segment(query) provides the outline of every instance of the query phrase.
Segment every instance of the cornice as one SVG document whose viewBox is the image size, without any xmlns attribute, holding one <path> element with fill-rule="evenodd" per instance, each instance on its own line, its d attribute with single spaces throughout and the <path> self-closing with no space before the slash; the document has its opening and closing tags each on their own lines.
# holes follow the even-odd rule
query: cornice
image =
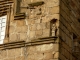
<svg viewBox="0 0 80 60">
<path fill-rule="evenodd" d="M 57 42 L 56 41 L 57 37 L 53 36 L 55 37 L 50 37 L 40 38 L 33 40 L 30 42 L 21 41 L 13 42 L 2 44 L 0 46 L 0 50 L 12 49 L 24 47 L 32 46 L 45 44 L 54 43 L 59 43 Z"/>
</svg>

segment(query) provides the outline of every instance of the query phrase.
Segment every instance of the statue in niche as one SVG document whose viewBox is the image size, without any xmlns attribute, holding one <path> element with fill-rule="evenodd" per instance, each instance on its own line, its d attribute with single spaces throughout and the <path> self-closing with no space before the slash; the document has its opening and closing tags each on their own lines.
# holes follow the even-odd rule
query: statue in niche
<svg viewBox="0 0 80 60">
<path fill-rule="evenodd" d="M 56 36 L 57 32 L 56 20 L 58 19 L 52 19 L 50 22 L 50 36 Z"/>
</svg>

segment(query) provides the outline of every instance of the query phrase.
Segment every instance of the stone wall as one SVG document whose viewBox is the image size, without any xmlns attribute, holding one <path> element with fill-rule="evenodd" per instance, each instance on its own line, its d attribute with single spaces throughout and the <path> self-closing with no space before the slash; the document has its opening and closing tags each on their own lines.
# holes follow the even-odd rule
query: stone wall
<svg viewBox="0 0 80 60">
<path fill-rule="evenodd" d="M 24 60 L 25 56 L 24 55 L 24 48 L 16 48 L 18 49 L 14 49 L 4 50 L 0 50 L 0 60 Z"/>
<path fill-rule="evenodd" d="M 74 47 L 73 42 L 74 44 L 73 40 L 74 40 L 76 36 L 78 37 L 80 33 L 79 24 L 80 26 L 79 20 L 78 22 L 79 17 L 78 10 L 79 10 L 79 6 L 77 5 L 79 1 L 79 0 L 74 1 L 70 0 L 22 0 L 20 6 L 20 13 L 25 13 L 25 19 L 19 20 L 14 20 L 15 11 L 17 10 L 12 9 L 10 20 L 9 29 L 9 35 L 4 41 L 4 43 L 11 43 L 9 42 L 22 41 L 30 42 L 36 41 L 41 38 L 46 37 L 56 36 L 58 37 L 55 41 L 57 42 L 52 43 L 30 46 L 20 48 L 12 49 L 0 50 L 0 60 L 78 60 L 78 56 L 73 54 Z M 39 2 L 42 1 L 45 3 L 43 5 L 35 6 L 30 6 L 28 5 L 34 3 Z M 16 1 L 17 0 L 15 0 L 14 7 L 15 8 L 17 4 L 15 6 Z M 3 43 L 3 48 L 4 46 L 4 45 Z"/>
<path fill-rule="evenodd" d="M 80 28 L 79 25 L 80 27 L 80 22 L 78 22 L 78 20 L 79 16 L 80 16 L 78 12 L 79 12 L 79 4 L 80 6 L 79 0 L 74 1 L 72 0 L 61 0 L 60 3 L 60 25 L 59 29 L 60 33 L 60 39 L 61 37 L 60 41 L 61 40 L 60 46 L 61 46 L 60 52 L 61 50 L 60 55 L 60 59 L 63 60 L 67 60 L 65 59 L 70 60 L 78 60 L 77 57 L 80 58 L 76 55 L 77 56 L 73 56 L 73 53 L 76 54 L 72 51 L 75 51 L 74 46 L 74 40 L 79 36 L 80 32 Z"/>
<path fill-rule="evenodd" d="M 32 0 L 22 0 L 21 3 L 20 10 L 21 8 L 20 13 L 25 13 L 26 15 L 25 19 L 21 20 L 15 20 L 11 18 L 10 24 L 9 37 L 9 42 L 18 41 L 24 40 L 28 42 L 32 40 L 33 39 L 44 37 L 46 37 L 58 35 L 57 32 L 58 34 L 58 28 L 57 28 L 59 25 L 59 20 L 58 22 L 59 18 L 59 0 L 50 0 L 52 1 L 48 0 L 34 0 L 36 1 Z M 44 4 L 39 6 L 35 6 L 33 7 L 34 9 L 29 8 L 31 7 L 27 8 L 28 6 L 28 4 L 38 2 L 40 1 L 43 1 L 44 3 Z M 52 25 L 53 23 L 53 29 L 54 27 L 53 31 L 53 34 L 51 34 L 52 30 L 51 31 L 52 28 L 50 27 L 51 23 L 50 22 L 51 20 L 57 20 L 54 24 L 54 21 L 53 21 Z M 15 10 L 14 11 L 12 14 L 14 14 Z M 56 33 L 55 31 L 56 29 Z"/>
<path fill-rule="evenodd" d="M 26 60 L 58 60 L 59 54 L 59 50 L 58 52 L 59 45 L 55 43 L 53 44 L 52 42 L 51 44 L 47 44 L 35 46 L 27 47 L 26 52 L 27 50 L 27 53 Z"/>
<path fill-rule="evenodd" d="M 59 44 L 57 43 L 50 43 L 48 44 L 38 45 L 34 46 L 30 46 L 19 48 L 12 49 L 0 50 L 0 60 L 58 60 L 59 56 L 59 51 L 58 47 L 59 49 Z"/>
<path fill-rule="evenodd" d="M 21 3 L 20 9 L 20 13 L 25 13 L 26 16 L 25 19 L 19 20 L 14 20 L 15 11 L 14 9 L 10 10 L 12 11 L 11 14 L 9 28 L 9 37 L 7 37 L 4 41 L 4 43 L 8 43 L 21 41 L 31 42 L 37 40 L 39 39 L 37 38 L 41 38 L 54 36 L 58 36 L 59 32 L 58 28 L 59 24 L 59 0 L 22 0 Z M 59 58 L 59 39 L 58 39 L 54 41 L 57 41 L 53 43 L 52 43 L 37 45 L 33 46 L 29 46 L 21 48 L 1 50 L 2 51 L 0 55 L 1 55 L 1 56 L 0 60 L 58 60 Z M 28 7 L 28 4 L 33 3 L 35 3 L 39 1 L 43 1 L 44 3 L 43 5 L 31 7 Z M 15 0 L 14 5 L 13 4 L 14 8 L 15 8 L 17 4 L 15 4 L 16 2 L 16 0 Z M 4 53 L 6 52 L 6 57 Z M 35 9 L 32 9 L 33 8 Z"/>
</svg>

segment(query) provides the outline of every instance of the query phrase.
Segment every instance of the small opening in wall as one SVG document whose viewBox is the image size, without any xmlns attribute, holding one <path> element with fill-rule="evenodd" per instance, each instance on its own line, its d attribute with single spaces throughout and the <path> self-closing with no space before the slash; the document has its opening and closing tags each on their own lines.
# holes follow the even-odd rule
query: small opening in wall
<svg viewBox="0 0 80 60">
<path fill-rule="evenodd" d="M 80 22 L 80 19 L 78 19 L 78 22 Z"/>
<path fill-rule="evenodd" d="M 76 39 L 77 37 L 73 32 L 73 39 Z"/>
</svg>

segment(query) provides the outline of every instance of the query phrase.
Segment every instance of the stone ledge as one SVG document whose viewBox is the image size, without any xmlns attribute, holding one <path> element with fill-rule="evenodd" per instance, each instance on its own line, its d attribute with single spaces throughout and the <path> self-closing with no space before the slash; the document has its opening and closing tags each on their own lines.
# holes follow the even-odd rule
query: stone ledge
<svg viewBox="0 0 80 60">
<path fill-rule="evenodd" d="M 20 20 L 25 19 L 25 13 L 21 13 L 14 15 L 14 20 Z"/>
<path fill-rule="evenodd" d="M 39 45 L 44 44 L 55 43 L 55 39 L 56 41 L 57 37 L 46 37 L 44 38 L 40 38 L 34 41 L 29 42 L 21 41 L 8 43 L 2 44 L 0 46 L 0 50 L 12 49 L 17 48 L 23 47 L 27 46 L 25 47 L 30 46 Z"/>
<path fill-rule="evenodd" d="M 28 4 L 30 7 L 39 6 L 44 4 L 44 1 L 38 1 L 36 2 L 35 2 Z"/>
</svg>

